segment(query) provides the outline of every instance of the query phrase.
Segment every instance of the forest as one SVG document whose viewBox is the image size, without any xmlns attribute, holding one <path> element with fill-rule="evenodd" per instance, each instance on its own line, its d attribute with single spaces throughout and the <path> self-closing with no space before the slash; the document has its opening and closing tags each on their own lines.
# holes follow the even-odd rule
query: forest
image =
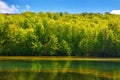
<svg viewBox="0 0 120 80">
<path fill-rule="evenodd" d="M 0 14 L 0 55 L 3 56 L 80 56 L 82 57 L 86 56 L 91 57 L 120 57 L 120 15 L 116 15 L 112 14 L 106 12 L 105 14 L 97 13 L 88 13 L 72 14 L 65 12 L 55 12 L 57 13 L 49 12 L 41 12 L 37 13 L 31 12 L 22 12 L 24 13 L 16 14 Z"/>
</svg>

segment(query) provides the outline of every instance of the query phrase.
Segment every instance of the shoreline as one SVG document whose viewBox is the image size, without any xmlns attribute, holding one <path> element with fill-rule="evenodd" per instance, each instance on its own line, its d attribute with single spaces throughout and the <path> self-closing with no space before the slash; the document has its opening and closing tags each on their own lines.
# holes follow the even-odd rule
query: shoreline
<svg viewBox="0 0 120 80">
<path fill-rule="evenodd" d="M 93 58 L 87 57 L 80 57 L 72 56 L 68 57 L 64 56 L 0 56 L 0 60 L 26 60 L 30 61 L 39 60 L 60 60 L 73 61 L 119 61 L 120 63 L 120 58 L 105 58 L 91 57 Z"/>
</svg>

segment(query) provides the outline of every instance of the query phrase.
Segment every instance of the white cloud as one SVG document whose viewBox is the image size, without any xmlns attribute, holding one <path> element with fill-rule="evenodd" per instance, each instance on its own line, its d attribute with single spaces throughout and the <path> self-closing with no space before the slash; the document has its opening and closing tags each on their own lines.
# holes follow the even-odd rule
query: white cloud
<svg viewBox="0 0 120 80">
<path fill-rule="evenodd" d="M 113 14 L 120 15 L 120 10 L 113 10 L 109 13 Z"/>
<path fill-rule="evenodd" d="M 1 0 L 0 1 L 0 13 L 14 13 L 18 12 L 18 6 L 12 5 L 9 6 L 7 3 Z"/>
<path fill-rule="evenodd" d="M 26 5 L 26 11 L 29 11 L 31 7 L 32 6 Z"/>
</svg>

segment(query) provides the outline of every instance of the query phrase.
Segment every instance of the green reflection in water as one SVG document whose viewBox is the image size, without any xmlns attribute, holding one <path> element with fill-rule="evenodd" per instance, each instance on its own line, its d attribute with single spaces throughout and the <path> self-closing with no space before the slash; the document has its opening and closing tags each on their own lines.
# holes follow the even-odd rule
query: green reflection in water
<svg viewBox="0 0 120 80">
<path fill-rule="evenodd" d="M 14 60 L 9 61 L 5 60 L 6 61 L 0 61 L 0 80 L 120 80 L 120 62 L 104 61 L 66 61 L 58 60 L 60 61 L 55 60 L 51 60 L 33 61 L 22 61 L 18 60 L 14 61 Z"/>
<path fill-rule="evenodd" d="M 55 76 L 54 75 L 54 79 L 53 76 L 55 73 L 50 72 L 52 73 L 46 72 L 3 72 L 1 73 L 0 71 L 0 75 L 2 75 L 2 77 L 0 77 L 0 80 L 120 80 L 120 78 L 109 78 L 101 76 L 98 76 L 100 77 L 90 74 L 82 74 L 78 73 L 66 72 L 66 75 L 65 73 L 57 72 Z"/>
</svg>

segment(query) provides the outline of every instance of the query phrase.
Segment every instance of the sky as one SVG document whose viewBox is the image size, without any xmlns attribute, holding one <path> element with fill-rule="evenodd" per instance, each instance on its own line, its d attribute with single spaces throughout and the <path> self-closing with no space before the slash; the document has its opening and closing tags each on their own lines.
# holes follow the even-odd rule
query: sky
<svg viewBox="0 0 120 80">
<path fill-rule="evenodd" d="M 76 13 L 81 13 L 86 12 L 91 13 L 89 12 L 99 13 L 97 12 L 101 13 L 110 12 L 112 14 L 120 14 L 120 0 L 0 0 L 0 13 L 19 13 L 27 11 L 38 12 L 61 12 Z"/>
</svg>

